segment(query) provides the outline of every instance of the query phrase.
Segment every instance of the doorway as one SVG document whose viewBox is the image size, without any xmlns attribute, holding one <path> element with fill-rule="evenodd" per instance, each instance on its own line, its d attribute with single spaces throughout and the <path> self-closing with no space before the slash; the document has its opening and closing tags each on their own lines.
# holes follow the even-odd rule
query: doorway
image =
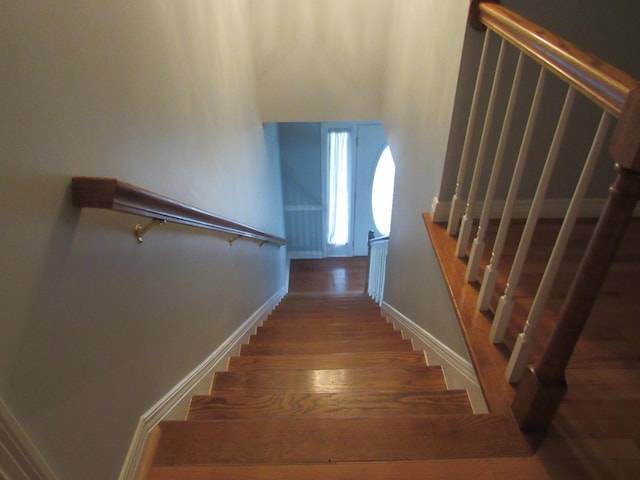
<svg viewBox="0 0 640 480">
<path fill-rule="evenodd" d="M 381 156 L 388 144 L 381 122 L 364 122 L 278 123 L 278 144 L 272 154 L 280 158 L 281 164 L 285 225 L 289 258 L 307 259 L 333 257 L 367 256 L 368 231 L 373 231 L 378 236 L 383 234 L 376 226 L 372 206 L 372 188 Z M 333 180 L 334 191 L 338 191 L 338 184 L 342 185 L 342 201 L 330 201 L 330 187 L 329 132 L 338 133 L 347 133 L 335 147 L 348 153 L 348 163 L 340 169 L 344 174 L 342 178 Z M 337 231 L 333 230 L 333 240 L 330 240 L 330 227 L 339 214 L 346 228 Z M 334 212 L 330 214 L 331 205 L 347 205 Z"/>
</svg>

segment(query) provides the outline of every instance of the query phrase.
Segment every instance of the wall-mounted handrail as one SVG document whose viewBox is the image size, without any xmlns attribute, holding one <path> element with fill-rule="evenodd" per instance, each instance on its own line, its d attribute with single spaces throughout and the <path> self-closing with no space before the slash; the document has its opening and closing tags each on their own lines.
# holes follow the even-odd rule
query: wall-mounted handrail
<svg viewBox="0 0 640 480">
<path fill-rule="evenodd" d="M 231 235 L 230 242 L 240 238 L 253 240 L 261 244 L 270 243 L 280 246 L 286 245 L 286 239 L 260 231 L 243 224 L 229 220 L 206 211 L 141 188 L 114 178 L 76 176 L 72 178 L 72 202 L 76 207 L 108 209 L 151 218 L 158 223 L 171 222 L 212 230 Z M 141 241 L 140 231 L 146 232 L 146 228 L 136 229 L 136 237 Z"/>
<path fill-rule="evenodd" d="M 616 117 L 620 117 L 629 93 L 640 86 L 638 81 L 623 71 L 580 49 L 569 42 L 499 4 L 482 1 L 474 11 L 479 12 L 479 22 L 498 34 L 597 104 Z"/>
</svg>

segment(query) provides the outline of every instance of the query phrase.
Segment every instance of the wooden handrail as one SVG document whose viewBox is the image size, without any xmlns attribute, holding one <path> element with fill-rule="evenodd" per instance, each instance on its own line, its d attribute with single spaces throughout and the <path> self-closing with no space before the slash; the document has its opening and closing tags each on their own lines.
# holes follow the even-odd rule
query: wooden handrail
<svg viewBox="0 0 640 480">
<path fill-rule="evenodd" d="M 567 388 L 565 377 L 566 368 L 605 278 L 640 196 L 640 81 L 594 56 L 581 50 L 563 39 L 491 0 L 472 0 L 470 11 L 470 24 L 476 28 L 483 24 L 518 48 L 606 111 L 619 119 L 610 148 L 618 173 L 616 181 L 610 189 L 609 198 L 577 272 L 543 353 L 535 367 L 526 371 L 518 387 L 511 409 L 520 428 L 529 431 L 544 431 L 548 429 Z"/>
<path fill-rule="evenodd" d="M 119 180 L 114 178 L 92 177 L 84 177 L 78 176 L 72 178 L 72 202 L 76 207 L 109 209 L 165 221 L 218 231 L 230 235 L 234 238 L 244 238 L 254 240 L 260 243 L 271 243 L 281 246 L 286 245 L 286 239 L 268 234 L 240 223 L 229 220 L 211 213 Z"/>
<path fill-rule="evenodd" d="M 387 236 L 382 236 L 374 238 L 369 239 L 368 243 L 370 245 L 383 242 L 389 240 L 389 235 L 385 235 Z"/>
<path fill-rule="evenodd" d="M 483 24 L 518 48 L 607 111 L 616 117 L 620 117 L 630 92 L 640 87 L 640 81 L 595 56 L 585 52 L 569 42 L 510 10 L 493 2 L 483 1 L 477 4 L 475 0 L 472 4 L 471 13 L 479 12 L 479 19 L 469 21 L 473 25 L 479 23 Z"/>
</svg>

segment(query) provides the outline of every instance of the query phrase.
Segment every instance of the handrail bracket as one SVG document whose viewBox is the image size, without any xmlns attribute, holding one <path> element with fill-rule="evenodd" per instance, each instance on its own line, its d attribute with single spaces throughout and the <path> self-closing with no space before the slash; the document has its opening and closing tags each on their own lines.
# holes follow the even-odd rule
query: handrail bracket
<svg viewBox="0 0 640 480">
<path fill-rule="evenodd" d="M 161 225 L 166 223 L 166 220 L 154 218 L 147 225 L 143 226 L 139 223 L 135 225 L 134 230 L 134 234 L 138 242 L 139 243 L 143 243 L 143 237 L 149 230 L 155 226 Z"/>
</svg>

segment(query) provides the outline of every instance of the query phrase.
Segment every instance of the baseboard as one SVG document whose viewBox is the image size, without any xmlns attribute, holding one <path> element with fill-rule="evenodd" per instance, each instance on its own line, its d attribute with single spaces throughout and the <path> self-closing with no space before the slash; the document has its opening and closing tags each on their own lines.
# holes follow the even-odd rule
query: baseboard
<svg viewBox="0 0 640 480">
<path fill-rule="evenodd" d="M 163 420 L 176 419 L 184 419 L 191 397 L 198 393 L 204 393 L 209 392 L 214 371 L 226 369 L 229 357 L 237 355 L 241 344 L 247 342 L 250 335 L 254 332 L 256 327 L 280 301 L 286 292 L 286 285 L 275 294 L 242 324 L 237 330 L 197 367 L 175 386 L 149 410 L 141 416 L 135 432 L 126 458 L 118 480 L 135 480 L 141 467 L 147 445 L 154 427 Z"/>
<path fill-rule="evenodd" d="M 555 219 L 564 218 L 569 206 L 571 199 L 547 199 L 543 203 L 540 213 L 540 218 Z M 583 200 L 578 217 L 589 218 L 598 218 L 602 211 L 606 202 L 606 198 L 588 198 Z M 436 196 L 432 203 L 432 218 L 435 223 L 447 222 L 451 205 L 451 201 L 440 201 Z M 532 200 L 529 199 L 525 200 L 516 200 L 514 205 L 512 218 L 521 219 L 526 219 L 529 213 Z M 496 219 L 501 218 L 505 203 L 504 200 L 495 200 L 492 204 L 490 215 L 491 219 Z M 473 214 L 475 219 L 480 217 L 483 206 L 483 202 L 476 202 Z M 640 215 L 640 205 L 634 212 L 635 217 Z"/>
<path fill-rule="evenodd" d="M 472 363 L 461 356 L 452 350 L 438 339 L 425 330 L 396 309 L 387 303 L 383 301 L 381 308 L 384 315 L 393 322 L 399 324 L 403 333 L 426 345 L 443 359 L 447 361 L 448 365 L 476 385 L 479 386 L 478 381 Z"/>
<path fill-rule="evenodd" d="M 453 351 L 439 340 L 389 304 L 383 301 L 381 308 L 383 315 L 395 325 L 396 329 L 402 331 L 404 338 L 410 338 L 417 349 L 424 350 L 429 365 L 440 365 L 444 373 L 447 387 L 451 389 L 466 389 L 474 412 L 479 414 L 488 413 L 488 408 L 476 375 L 472 363 Z"/>
<path fill-rule="evenodd" d="M 57 480 L 56 476 L 24 430 L 20 426 L 18 422 L 2 399 L 0 397 L 0 477 L 4 475 L 10 480 Z"/>
<path fill-rule="evenodd" d="M 288 251 L 288 255 L 290 259 L 320 259 L 325 257 L 322 251 Z"/>
</svg>

